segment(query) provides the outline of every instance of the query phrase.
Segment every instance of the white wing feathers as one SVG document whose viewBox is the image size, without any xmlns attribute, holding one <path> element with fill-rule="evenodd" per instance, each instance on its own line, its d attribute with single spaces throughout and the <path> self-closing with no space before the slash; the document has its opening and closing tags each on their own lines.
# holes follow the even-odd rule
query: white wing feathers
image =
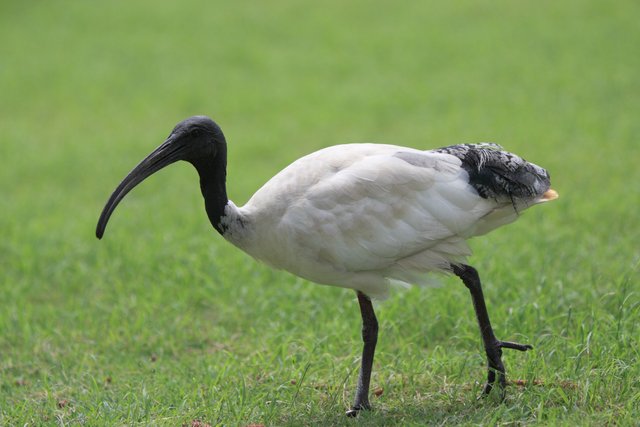
<svg viewBox="0 0 640 427">
<path fill-rule="evenodd" d="M 426 272 L 447 269 L 451 261 L 461 260 L 471 253 L 464 239 L 477 233 L 478 221 L 499 207 L 495 201 L 481 198 L 468 183 L 467 174 L 460 166 L 460 160 L 452 155 L 399 147 L 368 144 L 352 144 L 325 149 L 296 161 L 266 184 L 243 209 L 251 216 L 260 215 L 262 222 L 272 222 L 272 227 L 261 227 L 259 234 L 269 233 L 252 241 L 271 242 L 271 247 L 238 244 L 254 256 L 270 264 L 320 283 L 352 287 L 358 273 L 376 272 L 376 276 L 412 283 L 422 283 Z M 385 287 L 377 289 L 381 297 L 387 292 Z M 264 221 L 267 215 L 272 215 L 272 221 Z M 254 206 L 260 206 L 260 212 L 255 211 Z"/>
</svg>

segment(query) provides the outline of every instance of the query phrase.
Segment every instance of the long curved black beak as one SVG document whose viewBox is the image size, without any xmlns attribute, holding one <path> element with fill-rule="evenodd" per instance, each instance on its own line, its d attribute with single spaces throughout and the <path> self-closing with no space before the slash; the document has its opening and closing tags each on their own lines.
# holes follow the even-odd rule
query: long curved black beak
<svg viewBox="0 0 640 427">
<path fill-rule="evenodd" d="M 143 160 L 125 177 L 112 194 L 104 207 L 99 219 L 96 230 L 97 239 L 101 239 L 104 233 L 108 220 L 118 204 L 126 195 L 130 191 L 145 179 L 161 169 L 183 158 L 183 145 L 176 141 L 176 137 L 172 134 L 168 139 Z"/>
</svg>

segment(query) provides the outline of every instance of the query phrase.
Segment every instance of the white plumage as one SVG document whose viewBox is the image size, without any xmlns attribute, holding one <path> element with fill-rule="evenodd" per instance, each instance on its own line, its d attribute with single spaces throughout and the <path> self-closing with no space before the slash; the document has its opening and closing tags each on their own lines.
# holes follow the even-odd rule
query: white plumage
<svg viewBox="0 0 640 427">
<path fill-rule="evenodd" d="M 524 351 L 532 346 L 497 340 L 492 330 L 477 271 L 464 263 L 470 251 L 465 239 L 482 234 L 516 219 L 521 211 L 534 204 L 556 199 L 557 193 L 550 189 L 549 175 L 545 170 L 492 144 L 462 144 L 426 151 L 390 145 L 354 144 L 333 146 L 308 155 L 294 162 L 270 180 L 241 208 L 226 198 L 226 139 L 217 124 L 207 117 L 197 116 L 185 120 L 176 126 L 165 142 L 133 169 L 114 191 L 102 212 L 96 233 L 101 238 L 112 212 L 125 195 L 148 176 L 178 160 L 189 161 L 197 170 L 208 216 L 215 229 L 232 243 L 261 261 L 317 283 L 356 289 L 363 322 L 363 353 L 354 404 L 346 414 L 352 416 L 369 407 L 368 391 L 379 325 L 369 298 L 387 298 L 391 281 L 423 285 L 428 272 L 453 273 L 460 277 L 470 291 L 483 340 L 489 368 L 485 393 L 490 392 L 496 379 L 504 389 L 505 373 L 501 358 L 503 347 Z"/>
<path fill-rule="evenodd" d="M 451 261 L 463 262 L 470 251 L 465 239 L 482 234 L 517 218 L 517 212 L 508 197 L 501 200 L 482 198 L 470 184 L 468 174 L 461 166 L 461 160 L 453 155 L 389 145 L 369 144 L 350 144 L 329 147 L 299 159 L 272 178 L 241 208 L 229 203 L 222 220 L 228 227 L 223 237 L 261 261 L 317 283 L 355 289 L 375 298 L 387 298 L 390 279 L 415 284 L 424 284 L 429 271 L 450 272 Z M 518 211 L 547 199 L 538 198 L 518 205 Z M 402 159 L 404 153 L 420 160 L 421 165 L 414 165 Z"/>
</svg>

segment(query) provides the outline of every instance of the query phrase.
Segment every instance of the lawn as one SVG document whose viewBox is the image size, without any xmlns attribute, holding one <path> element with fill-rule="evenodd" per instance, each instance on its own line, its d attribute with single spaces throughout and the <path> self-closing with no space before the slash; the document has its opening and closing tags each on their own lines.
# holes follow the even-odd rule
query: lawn
<svg viewBox="0 0 640 427">
<path fill-rule="evenodd" d="M 0 425 L 156 425 L 160 426 L 223 425 L 637 425 L 640 414 L 640 214 L 640 26 L 640 5 L 635 1 L 437 2 L 329 1 L 316 4 L 284 1 L 262 2 L 21 2 L 8 0 L 0 8 Z M 441 286 L 398 291 L 376 306 L 381 330 L 372 380 L 374 410 L 354 420 L 343 417 L 354 393 L 361 348 L 359 311 L 353 291 L 314 285 L 256 262 L 220 238 L 207 222 L 194 170 L 185 164 L 167 169 L 136 189 L 116 211 L 102 242 L 93 233 L 102 206 L 121 178 L 166 137 L 175 123 L 193 114 L 209 114 L 223 127 L 229 144 L 229 197 L 240 205 L 272 175 L 303 154 L 337 143 L 368 141 L 427 149 L 462 142 L 494 141 L 548 169 L 561 199 L 526 212 L 518 222 L 472 241 L 474 253 L 469 262 L 479 270 L 497 336 L 534 345 L 527 354 L 504 351 L 510 387 L 503 403 L 493 396 L 478 401 L 486 366 L 468 291 L 456 278 L 439 278 Z"/>
</svg>

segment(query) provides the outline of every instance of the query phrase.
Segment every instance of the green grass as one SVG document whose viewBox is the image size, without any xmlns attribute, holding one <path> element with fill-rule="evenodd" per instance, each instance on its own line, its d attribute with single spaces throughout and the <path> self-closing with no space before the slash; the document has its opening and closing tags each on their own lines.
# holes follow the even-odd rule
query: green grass
<svg viewBox="0 0 640 427">
<path fill-rule="evenodd" d="M 188 425 L 195 419 L 214 425 L 528 425 L 635 425 L 640 414 L 639 319 L 640 163 L 640 38 L 638 2 L 574 1 L 559 2 L 321 2 L 175 2 L 3 2 L 0 11 L 0 425 Z M 372 141 L 430 148 L 460 142 L 494 141 L 549 169 L 560 200 L 527 212 L 520 221 L 472 242 L 475 254 L 469 261 L 480 270 L 493 323 L 499 337 L 533 343 L 532 353 L 504 352 L 509 378 L 527 383 L 508 387 L 506 401 L 476 400 L 485 374 L 481 345 L 467 289 L 455 279 L 444 278 L 442 287 L 398 292 L 377 307 L 381 330 L 371 385 L 384 391 L 372 400 L 376 410 L 351 421 L 342 416 L 353 396 L 360 352 L 358 307 L 351 291 L 314 285 L 257 263 L 216 236 L 205 216 L 194 172 L 184 165 L 163 171 L 131 194 L 114 215 L 103 242 L 93 238 L 96 219 L 111 190 L 134 164 L 161 142 L 176 122 L 192 114 L 207 114 L 219 121 L 229 140 L 229 189 L 231 198 L 241 205 L 262 183 L 298 156 L 335 143 Z"/>
</svg>

